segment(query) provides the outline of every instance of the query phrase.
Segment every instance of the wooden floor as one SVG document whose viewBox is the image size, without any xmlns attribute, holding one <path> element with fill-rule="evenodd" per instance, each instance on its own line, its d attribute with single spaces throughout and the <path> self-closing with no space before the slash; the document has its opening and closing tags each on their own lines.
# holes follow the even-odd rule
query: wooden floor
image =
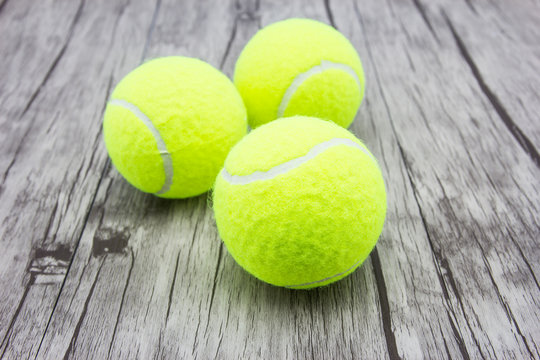
<svg viewBox="0 0 540 360">
<path fill-rule="evenodd" d="M 508 359 L 540 359 L 540 38 L 540 5 L 537 1 L 407 0 L 253 1 L 95 0 L 0 0 L 0 358 L 149 359 L 153 358 L 246 359 L 417 359 L 421 358 Z M 218 238 L 208 195 L 181 201 L 166 201 L 137 191 L 127 184 L 110 164 L 102 140 L 102 114 L 111 90 L 124 75 L 146 59 L 167 55 L 198 56 L 232 76 L 235 60 L 248 39 L 262 26 L 287 17 L 309 17 L 331 24 L 350 38 L 363 60 L 367 78 L 366 98 L 351 129 L 364 140 L 381 164 L 388 190 L 388 213 L 384 231 L 375 250 L 361 268 L 340 283 L 312 291 L 293 291 L 266 285 L 241 270 Z"/>
</svg>

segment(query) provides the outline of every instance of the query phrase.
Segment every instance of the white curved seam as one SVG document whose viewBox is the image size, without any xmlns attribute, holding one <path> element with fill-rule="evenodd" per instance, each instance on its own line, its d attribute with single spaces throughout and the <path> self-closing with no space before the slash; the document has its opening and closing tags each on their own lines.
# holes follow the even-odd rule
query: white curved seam
<svg viewBox="0 0 540 360">
<path fill-rule="evenodd" d="M 361 88 L 361 84 L 357 74 L 356 73 L 353 68 L 345 64 L 332 62 L 326 60 L 322 60 L 320 65 L 316 65 L 305 72 L 298 74 L 293 80 L 291 84 L 287 89 L 282 99 L 277 112 L 277 118 L 282 117 L 290 101 L 301 84 L 305 81 L 310 77 L 314 75 L 318 74 L 326 70 L 335 69 L 341 70 L 353 77 L 357 84 L 360 90 Z"/>
<path fill-rule="evenodd" d="M 165 193 L 169 190 L 172 183 L 173 173 L 172 157 L 167 149 L 166 145 L 158 130 L 151 121 L 138 107 L 131 103 L 121 99 L 111 99 L 108 104 L 122 107 L 133 113 L 151 132 L 157 144 L 158 151 L 161 157 L 162 158 L 165 176 L 165 181 L 161 189 L 155 193 L 157 195 Z"/>
<path fill-rule="evenodd" d="M 372 156 L 365 148 L 358 143 L 350 139 L 344 138 L 336 138 L 320 143 L 312 147 L 306 155 L 293 159 L 273 167 L 266 171 L 256 171 L 247 175 L 231 175 L 224 167 L 221 173 L 224 179 L 234 185 L 245 185 L 255 181 L 268 180 L 285 173 L 300 166 L 310 160 L 332 147 L 337 146 L 347 146 L 354 147 L 360 150 L 370 157 L 376 163 L 375 159 Z"/>
<path fill-rule="evenodd" d="M 355 262 L 356 263 L 349 268 L 344 271 L 325 278 L 323 279 L 296 285 L 286 285 L 282 287 L 289 288 L 295 288 L 312 285 L 315 284 L 324 282 L 340 276 L 345 274 L 352 270 L 356 267 L 360 265 L 364 259 L 360 259 L 359 261 Z"/>
</svg>

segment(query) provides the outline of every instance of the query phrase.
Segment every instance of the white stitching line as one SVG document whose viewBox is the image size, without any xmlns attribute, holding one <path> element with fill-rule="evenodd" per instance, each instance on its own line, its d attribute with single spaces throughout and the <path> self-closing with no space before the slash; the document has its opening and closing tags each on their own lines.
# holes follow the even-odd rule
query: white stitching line
<svg viewBox="0 0 540 360">
<path fill-rule="evenodd" d="M 312 147 L 306 155 L 293 159 L 273 167 L 266 171 L 256 171 L 247 175 L 231 175 L 224 167 L 221 172 L 223 178 L 233 185 L 245 185 L 255 181 L 264 180 L 268 180 L 285 173 L 300 166 L 304 163 L 310 160 L 332 147 L 341 145 L 354 147 L 359 149 L 370 157 L 374 162 L 375 160 L 370 153 L 366 149 L 356 142 L 350 139 L 342 138 L 336 138 L 320 143 Z"/>
<path fill-rule="evenodd" d="M 165 181 L 161 189 L 155 193 L 157 195 L 165 193 L 169 190 L 172 183 L 173 173 L 172 157 L 168 151 L 165 143 L 159 132 L 152 122 L 138 107 L 133 104 L 121 99 L 111 99 L 108 104 L 122 107 L 133 113 L 137 118 L 143 122 L 145 126 L 149 129 L 156 141 L 158 150 L 163 162 L 165 177 Z"/>
<path fill-rule="evenodd" d="M 326 70 L 334 69 L 338 69 L 343 71 L 347 73 L 352 76 L 358 85 L 359 89 L 361 89 L 361 84 L 357 74 L 356 73 L 353 68 L 345 64 L 332 62 L 326 60 L 322 60 L 320 65 L 316 65 L 305 72 L 297 75 L 294 79 L 291 84 L 287 89 L 282 99 L 277 112 L 277 118 L 282 117 L 290 101 L 301 84 L 305 81 L 310 77 L 314 75 L 318 74 Z"/>
<path fill-rule="evenodd" d="M 310 282 L 301 284 L 293 285 L 285 285 L 282 287 L 289 288 L 296 288 L 311 285 L 318 283 L 324 282 L 331 279 L 342 275 L 352 270 L 356 267 L 360 265 L 364 259 L 360 259 L 352 266 L 346 270 L 340 273 L 336 274 L 333 275 L 323 279 Z"/>
</svg>

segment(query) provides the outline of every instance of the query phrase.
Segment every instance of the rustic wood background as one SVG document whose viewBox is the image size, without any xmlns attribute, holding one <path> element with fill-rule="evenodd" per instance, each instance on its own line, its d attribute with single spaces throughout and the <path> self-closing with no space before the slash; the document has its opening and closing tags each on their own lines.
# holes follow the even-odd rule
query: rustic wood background
<svg viewBox="0 0 540 360">
<path fill-rule="evenodd" d="M 540 152 L 540 5 L 537 1 L 409 0 L 295 1 L 53 0 L 0 0 L 0 358 L 96 358 L 340 359 L 417 358 L 516 359 L 540 358 Z M 142 60 L 167 55 L 185 55 L 202 58 L 232 76 L 235 60 L 248 39 L 262 26 L 292 16 L 313 18 L 331 24 L 350 38 L 362 57 L 367 77 L 366 98 L 351 129 L 364 140 L 380 161 L 387 184 L 389 209 L 384 231 L 375 251 L 359 270 L 338 284 L 312 291 L 293 291 L 266 285 L 240 269 L 219 240 L 207 194 L 183 201 L 167 201 L 139 192 L 127 184 L 110 164 L 102 139 L 102 114 L 112 87 Z"/>
</svg>

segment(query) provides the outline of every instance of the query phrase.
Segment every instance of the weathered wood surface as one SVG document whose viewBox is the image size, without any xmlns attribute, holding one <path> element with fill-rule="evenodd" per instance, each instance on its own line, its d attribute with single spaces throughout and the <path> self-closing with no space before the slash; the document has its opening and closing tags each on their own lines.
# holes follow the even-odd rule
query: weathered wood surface
<svg viewBox="0 0 540 360">
<path fill-rule="evenodd" d="M 183 1 L 57 1 L 5 0 L 0 3 L 0 225 L 0 358 L 113 358 L 407 358 L 540 358 L 540 246 L 540 106 L 538 92 L 540 88 L 540 5 L 531 1 L 452 2 L 447 0 L 375 1 Z M 143 59 L 176 54 L 200 57 L 231 75 L 236 57 L 249 38 L 263 25 L 292 16 L 310 17 L 333 25 L 350 38 L 362 57 L 367 77 L 366 99 L 351 130 L 364 139 L 381 163 L 388 189 L 388 215 L 383 235 L 369 260 L 351 276 L 335 285 L 308 292 L 275 288 L 259 282 L 237 266 L 219 240 L 207 195 L 183 201 L 165 201 L 133 190 L 110 165 L 101 138 L 101 116 L 111 88 Z"/>
</svg>

